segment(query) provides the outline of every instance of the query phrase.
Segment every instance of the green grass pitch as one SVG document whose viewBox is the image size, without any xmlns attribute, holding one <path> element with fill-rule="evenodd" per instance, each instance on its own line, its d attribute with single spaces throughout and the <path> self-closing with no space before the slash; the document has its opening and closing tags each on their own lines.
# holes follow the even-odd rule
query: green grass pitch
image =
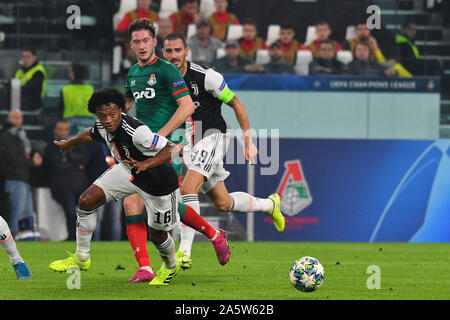
<svg viewBox="0 0 450 320">
<path fill-rule="evenodd" d="M 92 267 L 88 272 L 81 272 L 80 289 L 68 290 L 67 285 L 68 273 L 55 273 L 47 267 L 51 261 L 67 257 L 65 250 L 74 251 L 75 242 L 17 242 L 19 251 L 31 269 L 34 279 L 30 281 L 18 281 L 5 253 L 0 249 L 0 299 L 41 299 L 45 300 L 64 299 L 96 299 L 202 300 L 325 300 L 348 299 L 352 300 L 367 299 L 373 300 L 384 299 L 450 299 L 450 244 L 359 243 L 239 242 L 230 242 L 231 250 L 230 261 L 224 267 L 218 264 L 212 245 L 207 242 L 195 242 L 193 249 L 193 266 L 191 270 L 181 271 L 167 287 L 152 287 L 145 283 L 132 284 L 125 281 L 135 273 L 135 262 L 129 243 L 123 242 L 93 242 L 91 250 Z M 288 272 L 293 261 L 306 254 L 320 260 L 325 269 L 325 281 L 320 289 L 311 293 L 304 293 L 295 289 L 289 281 Z M 380 269 L 380 289 L 368 289 L 367 280 L 372 275 L 366 272 L 369 265 L 377 265 Z M 148 246 L 153 267 L 156 271 L 162 262 L 153 245 L 149 241 Z"/>
</svg>

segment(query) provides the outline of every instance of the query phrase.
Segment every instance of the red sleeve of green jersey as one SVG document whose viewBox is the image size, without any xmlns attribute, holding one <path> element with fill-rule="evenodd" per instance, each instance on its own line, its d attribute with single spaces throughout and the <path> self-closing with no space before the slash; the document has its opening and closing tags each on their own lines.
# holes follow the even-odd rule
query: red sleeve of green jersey
<svg viewBox="0 0 450 320">
<path fill-rule="evenodd" d="M 123 94 L 124 92 L 125 97 L 129 98 L 133 98 L 133 94 L 131 92 L 130 87 L 128 83 L 128 80 L 127 80 L 124 87 Z"/>
<path fill-rule="evenodd" d="M 175 100 L 184 96 L 189 95 L 189 90 L 186 84 L 179 71 L 175 66 L 171 65 L 170 70 L 167 75 L 168 77 L 169 87 L 170 85 L 172 96 L 173 96 Z"/>
</svg>

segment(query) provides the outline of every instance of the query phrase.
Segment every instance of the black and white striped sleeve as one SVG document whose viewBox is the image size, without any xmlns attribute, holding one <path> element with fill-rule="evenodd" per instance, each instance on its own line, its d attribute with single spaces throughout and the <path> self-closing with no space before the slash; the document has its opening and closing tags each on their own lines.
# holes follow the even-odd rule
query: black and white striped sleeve
<svg viewBox="0 0 450 320">
<path fill-rule="evenodd" d="M 101 133 L 102 129 L 104 132 L 105 130 L 99 121 L 97 120 L 93 127 L 90 130 L 90 134 L 91 138 L 97 141 L 105 143 L 106 142 L 104 137 L 103 137 Z"/>
</svg>

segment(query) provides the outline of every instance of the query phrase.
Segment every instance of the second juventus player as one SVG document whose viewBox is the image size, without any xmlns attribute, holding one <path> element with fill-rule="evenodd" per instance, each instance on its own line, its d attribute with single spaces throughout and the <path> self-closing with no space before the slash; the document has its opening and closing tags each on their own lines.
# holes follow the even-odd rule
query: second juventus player
<svg viewBox="0 0 450 320">
<path fill-rule="evenodd" d="M 244 105 L 228 87 L 222 75 L 212 69 L 187 61 L 189 51 L 184 36 L 179 33 L 171 33 L 165 38 L 163 53 L 166 60 L 174 64 L 180 71 L 190 92 L 196 111 L 186 120 L 186 136 L 190 143 L 183 148 L 183 158 L 188 169 L 181 188 L 182 202 L 190 206 L 198 213 L 200 212 L 198 193 L 200 189 L 209 197 L 218 210 L 225 212 L 263 212 L 271 217 L 277 230 L 281 232 L 285 227 L 285 221 L 280 209 L 280 198 L 278 194 L 273 194 L 266 198 L 258 198 L 243 192 L 228 193 L 224 181 L 230 173 L 223 168 L 223 159 L 226 154 L 230 138 L 227 134 L 227 126 L 221 114 L 221 107 L 223 103 L 233 108 L 237 119 L 244 134 L 244 151 L 246 161 L 252 161 L 258 151 L 251 141 L 249 121 Z M 182 261 L 181 268 L 186 269 L 192 266 L 191 251 L 195 230 L 182 225 L 181 230 L 181 242 L 176 256 Z M 201 124 L 201 128 L 196 128 L 195 124 Z M 202 131 L 195 133 L 195 129 Z"/>
</svg>

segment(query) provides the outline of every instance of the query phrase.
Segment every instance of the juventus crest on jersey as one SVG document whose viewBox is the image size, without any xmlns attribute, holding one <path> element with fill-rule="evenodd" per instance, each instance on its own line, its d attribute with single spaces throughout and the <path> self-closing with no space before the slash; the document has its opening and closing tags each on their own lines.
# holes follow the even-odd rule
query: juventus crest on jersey
<svg viewBox="0 0 450 320">
<path fill-rule="evenodd" d="M 224 93 L 230 92 L 222 75 L 215 71 L 191 62 L 187 62 L 187 70 L 184 79 L 190 93 L 195 106 L 195 111 L 191 118 L 186 121 L 186 135 L 193 144 L 197 143 L 200 132 L 202 138 L 214 132 L 220 132 L 225 133 L 227 128 L 226 123 L 221 114 L 221 106 L 223 102 L 227 103 L 233 98 Z"/>
</svg>

